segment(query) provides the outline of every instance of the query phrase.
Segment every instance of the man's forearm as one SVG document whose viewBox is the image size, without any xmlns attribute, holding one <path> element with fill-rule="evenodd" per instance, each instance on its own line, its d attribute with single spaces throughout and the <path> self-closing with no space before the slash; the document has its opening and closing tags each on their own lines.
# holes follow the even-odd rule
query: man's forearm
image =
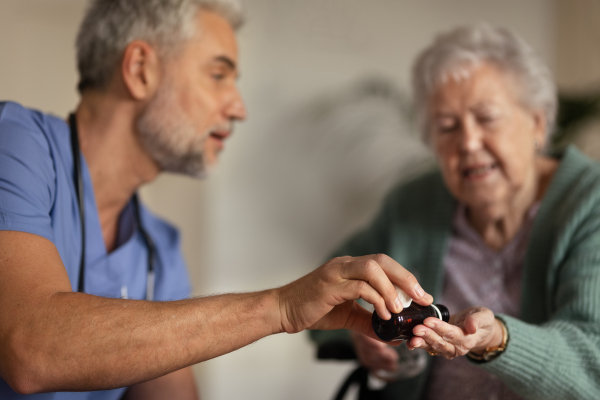
<svg viewBox="0 0 600 400">
<path fill-rule="evenodd" d="M 32 234 L 9 231 L 0 232 L 0 361 L 0 376 L 15 390 L 22 393 L 49 391 L 83 391 L 116 388 L 150 380 L 190 365 L 234 350 L 273 333 L 282 332 L 295 333 L 311 327 L 315 329 L 352 329 L 374 337 L 370 323 L 371 315 L 353 300 L 360 298 L 372 303 L 380 316 L 401 310 L 401 305 L 391 279 L 419 304 L 428 305 L 432 300 L 431 296 L 423 292 L 413 275 L 386 255 L 336 258 L 297 280 L 280 288 L 256 293 L 232 294 L 171 302 L 153 302 L 104 298 L 71 291 L 70 281 L 57 250 L 50 241 Z"/>
<path fill-rule="evenodd" d="M 26 316 L 12 331 L 9 339 L 13 371 L 18 373 L 18 387 L 25 392 L 95 390 L 121 387 L 155 378 L 184 367 L 227 353 L 278 331 L 279 308 L 273 291 L 233 294 L 171 302 L 152 302 L 103 298 L 79 293 L 57 293 Z"/>
</svg>

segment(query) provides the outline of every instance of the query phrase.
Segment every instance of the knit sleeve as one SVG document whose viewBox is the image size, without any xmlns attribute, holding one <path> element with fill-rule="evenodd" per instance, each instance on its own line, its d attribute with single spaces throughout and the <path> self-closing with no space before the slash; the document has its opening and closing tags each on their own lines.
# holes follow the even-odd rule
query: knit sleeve
<svg viewBox="0 0 600 400">
<path fill-rule="evenodd" d="M 555 246 L 565 248 L 559 253 L 564 255 L 551 276 L 555 276 L 556 280 L 550 296 L 552 313 L 547 321 L 538 325 L 530 324 L 508 316 L 500 316 L 509 330 L 509 343 L 506 351 L 495 360 L 480 365 L 485 369 L 501 378 L 517 393 L 528 399 L 600 399 L 600 202 L 597 198 L 580 202 L 568 224 L 563 225 L 564 231 L 572 233 L 557 236 Z"/>
</svg>

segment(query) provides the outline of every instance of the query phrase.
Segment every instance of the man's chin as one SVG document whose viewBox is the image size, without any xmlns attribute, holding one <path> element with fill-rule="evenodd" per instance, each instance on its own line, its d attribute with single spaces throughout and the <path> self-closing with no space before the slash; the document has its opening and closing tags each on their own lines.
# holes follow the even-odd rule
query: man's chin
<svg viewBox="0 0 600 400">
<path fill-rule="evenodd" d="M 192 178 L 194 179 L 203 180 L 208 178 L 212 173 L 212 171 L 204 170 L 203 171 L 199 171 L 194 173 L 188 174 L 187 175 Z"/>
<path fill-rule="evenodd" d="M 187 176 L 196 179 L 206 179 L 211 175 L 215 168 L 207 166 L 203 164 L 199 165 L 182 164 L 176 165 L 170 164 L 172 165 L 164 165 L 160 168 L 161 172 L 166 173 L 181 175 Z"/>
<path fill-rule="evenodd" d="M 213 174 L 217 167 L 216 163 L 204 163 L 199 166 L 188 167 L 183 171 L 171 171 L 178 173 L 188 176 L 192 178 L 201 180 L 206 179 Z"/>
</svg>

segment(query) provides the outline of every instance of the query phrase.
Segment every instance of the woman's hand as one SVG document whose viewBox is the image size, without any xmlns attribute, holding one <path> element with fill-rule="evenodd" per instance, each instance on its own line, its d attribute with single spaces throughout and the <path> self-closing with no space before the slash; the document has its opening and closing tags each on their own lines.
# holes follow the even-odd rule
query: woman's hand
<svg viewBox="0 0 600 400">
<path fill-rule="evenodd" d="M 356 353 L 361 365 L 367 368 L 372 372 L 377 375 L 377 371 L 381 370 L 393 372 L 398 369 L 398 354 L 394 348 L 387 344 L 356 332 L 351 332 L 351 335 Z"/>
<path fill-rule="evenodd" d="M 421 348 L 435 355 L 439 355 L 449 359 L 465 355 L 469 352 L 481 355 L 487 347 L 501 346 L 503 337 L 503 331 L 499 321 L 495 317 L 492 311 L 484 307 L 471 307 L 451 316 L 448 324 L 436 318 L 426 318 L 424 324 L 416 326 L 412 331 L 416 336 L 410 339 L 407 343 L 408 348 Z"/>
</svg>

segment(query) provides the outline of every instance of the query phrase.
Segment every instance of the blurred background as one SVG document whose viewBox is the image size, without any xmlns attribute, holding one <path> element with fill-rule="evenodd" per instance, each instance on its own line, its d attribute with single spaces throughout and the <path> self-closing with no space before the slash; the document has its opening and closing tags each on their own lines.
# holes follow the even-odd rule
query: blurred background
<svg viewBox="0 0 600 400">
<path fill-rule="evenodd" d="M 336 245 L 371 218 L 386 191 L 403 177 L 427 166 L 431 161 L 412 126 L 409 99 L 409 75 L 414 56 L 440 32 L 458 25 L 484 21 L 515 30 L 539 52 L 553 70 L 570 115 L 561 117 L 564 124 L 558 146 L 574 141 L 587 153 L 600 158 L 600 124 L 597 119 L 600 88 L 600 3 L 596 0 L 369 0 L 246 0 L 247 23 L 239 33 L 242 78 L 240 84 L 249 112 L 249 121 L 239 125 L 232 139 L 228 141 L 217 172 L 204 182 L 167 174 L 143 189 L 142 197 L 153 210 L 177 225 L 183 233 L 183 248 L 197 295 L 251 291 L 283 285 L 319 266 Z M 85 0 L 0 0 L 0 100 L 11 100 L 64 117 L 77 104 L 74 38 L 85 8 Z M 194 367 L 203 399 L 329 399 L 354 364 L 347 362 L 317 362 L 307 334 L 269 336 L 241 350 Z"/>
</svg>

